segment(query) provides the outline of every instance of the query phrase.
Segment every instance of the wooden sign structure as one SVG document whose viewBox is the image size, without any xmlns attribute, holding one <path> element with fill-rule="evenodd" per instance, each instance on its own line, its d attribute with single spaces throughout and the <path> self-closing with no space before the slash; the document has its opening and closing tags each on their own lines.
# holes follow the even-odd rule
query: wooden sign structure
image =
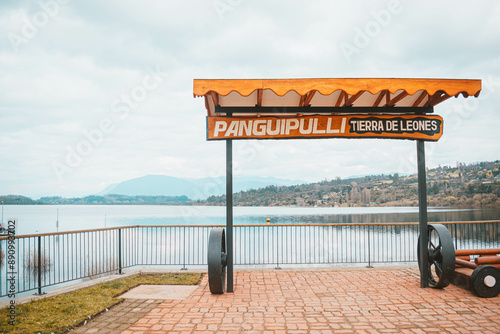
<svg viewBox="0 0 500 334">
<path fill-rule="evenodd" d="M 436 115 L 403 115 L 399 116 L 385 115 L 347 115 L 341 116 L 263 117 L 231 117 L 207 116 L 207 140 L 250 139 L 297 139 L 320 138 L 375 138 L 398 139 L 408 139 L 432 141 L 437 141 L 441 137 L 443 129 L 443 118 Z"/>
<path fill-rule="evenodd" d="M 244 139 L 347 138 L 379 138 L 416 140 L 419 199 L 419 238 L 420 287 L 429 287 L 429 267 L 425 157 L 424 141 L 438 141 L 443 132 L 443 118 L 433 114 L 435 106 L 452 97 L 478 97 L 481 90 L 481 80 L 441 79 L 361 78 L 338 78 L 328 79 L 194 79 L 193 97 L 204 97 L 207 114 L 207 141 L 226 140 L 226 240 L 227 256 L 223 259 L 227 267 L 227 292 L 233 292 L 233 216 L 232 163 L 232 140 Z"/>
</svg>

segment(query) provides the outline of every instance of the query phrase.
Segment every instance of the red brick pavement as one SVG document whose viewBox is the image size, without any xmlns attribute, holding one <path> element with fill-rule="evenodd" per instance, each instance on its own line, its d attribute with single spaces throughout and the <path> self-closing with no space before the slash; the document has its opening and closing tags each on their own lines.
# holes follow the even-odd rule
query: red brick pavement
<svg viewBox="0 0 500 334">
<path fill-rule="evenodd" d="M 463 289 L 451 285 L 443 290 L 419 288 L 419 280 L 416 269 L 383 269 L 330 271 L 243 271 L 235 273 L 235 292 L 230 294 L 210 295 L 206 275 L 198 288 L 188 299 L 181 301 L 164 301 L 123 333 L 233 333 L 244 332 L 267 333 L 429 333 L 500 333 L 500 296 L 488 299 L 482 299 Z"/>
</svg>

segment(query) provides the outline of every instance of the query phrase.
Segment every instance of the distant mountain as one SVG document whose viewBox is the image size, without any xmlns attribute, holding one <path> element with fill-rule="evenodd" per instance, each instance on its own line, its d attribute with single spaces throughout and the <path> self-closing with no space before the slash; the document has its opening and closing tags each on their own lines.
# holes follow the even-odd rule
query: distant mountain
<svg viewBox="0 0 500 334">
<path fill-rule="evenodd" d="M 210 196 L 219 196 L 225 193 L 225 177 L 220 177 L 196 179 L 185 179 L 162 175 L 148 175 L 141 177 L 125 181 L 108 186 L 96 195 L 116 194 L 132 196 L 186 196 L 194 200 L 201 199 L 205 199 Z M 262 188 L 272 185 L 279 186 L 288 186 L 306 183 L 304 181 L 283 179 L 268 177 L 234 177 L 233 182 L 233 192 L 237 192 Z"/>
<path fill-rule="evenodd" d="M 7 195 L 3 196 L 0 196 L 0 200 L 2 204 L 15 205 L 30 205 L 43 204 L 42 202 L 33 200 L 31 198 L 23 196 L 17 195 Z"/>
</svg>

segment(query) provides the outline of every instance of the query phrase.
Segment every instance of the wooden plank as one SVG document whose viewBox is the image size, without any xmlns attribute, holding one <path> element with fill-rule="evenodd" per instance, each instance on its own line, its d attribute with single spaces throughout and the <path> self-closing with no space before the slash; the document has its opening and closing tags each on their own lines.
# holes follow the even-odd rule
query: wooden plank
<svg viewBox="0 0 500 334">
<path fill-rule="evenodd" d="M 350 97 L 346 102 L 346 106 L 351 106 L 356 100 L 357 99 L 365 92 L 364 90 L 360 90 L 355 94 Z"/>
<path fill-rule="evenodd" d="M 388 104 L 388 106 L 393 106 L 399 101 L 410 94 L 404 91 L 402 92 L 392 99 L 390 101 Z"/>
<path fill-rule="evenodd" d="M 304 102 L 304 106 L 309 106 L 310 103 L 316 92 L 316 90 L 312 90 L 314 91 L 310 91 L 307 96 Z"/>
<path fill-rule="evenodd" d="M 343 100 L 346 99 L 347 99 L 347 93 L 346 93 L 343 91 L 341 91 L 339 96 L 335 104 L 335 107 L 337 107 L 341 106 Z"/>
<path fill-rule="evenodd" d="M 419 96 L 415 102 L 414 102 L 412 106 L 414 107 L 418 107 L 420 103 L 421 103 L 425 96 L 427 96 L 427 92 L 425 91 L 423 91 Z"/>
<path fill-rule="evenodd" d="M 386 94 L 389 94 L 387 90 L 383 90 L 383 92 L 382 90 L 376 100 L 372 106 L 374 107 L 378 107 L 381 101 Z"/>
<path fill-rule="evenodd" d="M 299 106 L 298 104 L 299 107 L 304 107 L 305 105 L 305 101 L 307 97 L 307 93 L 306 95 L 301 95 L 299 102 Z"/>
<path fill-rule="evenodd" d="M 219 106 L 219 101 L 218 94 L 216 92 L 212 91 L 211 90 L 210 95 L 212 98 L 212 100 L 214 104 L 214 106 Z"/>
<path fill-rule="evenodd" d="M 208 99 L 208 95 L 205 95 L 204 97 L 205 107 L 209 115 L 211 115 L 210 112 L 209 102 Z M 213 110 L 212 111 L 213 113 Z"/>
<path fill-rule="evenodd" d="M 262 89 L 258 89 L 257 94 L 257 106 L 262 106 L 262 101 L 263 91 Z"/>
</svg>

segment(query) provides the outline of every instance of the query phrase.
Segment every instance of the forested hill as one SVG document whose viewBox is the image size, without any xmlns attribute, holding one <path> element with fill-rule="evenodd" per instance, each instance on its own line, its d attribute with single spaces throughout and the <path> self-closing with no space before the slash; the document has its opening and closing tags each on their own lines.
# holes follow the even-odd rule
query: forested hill
<svg viewBox="0 0 500 334">
<path fill-rule="evenodd" d="M 370 206 L 378 205 L 385 206 L 418 206 L 418 194 L 417 175 L 394 175 L 376 175 L 345 179 L 326 180 L 315 183 L 292 186 L 270 186 L 260 189 L 239 192 L 234 195 L 234 205 L 245 206 Z M 500 205 L 500 160 L 492 162 L 484 162 L 468 165 L 460 163 L 455 167 L 447 166 L 427 170 L 427 186 L 429 206 L 449 206 L 476 207 Z M 206 204 L 211 205 L 225 205 L 225 195 L 221 196 L 212 196 L 207 199 Z"/>
</svg>

